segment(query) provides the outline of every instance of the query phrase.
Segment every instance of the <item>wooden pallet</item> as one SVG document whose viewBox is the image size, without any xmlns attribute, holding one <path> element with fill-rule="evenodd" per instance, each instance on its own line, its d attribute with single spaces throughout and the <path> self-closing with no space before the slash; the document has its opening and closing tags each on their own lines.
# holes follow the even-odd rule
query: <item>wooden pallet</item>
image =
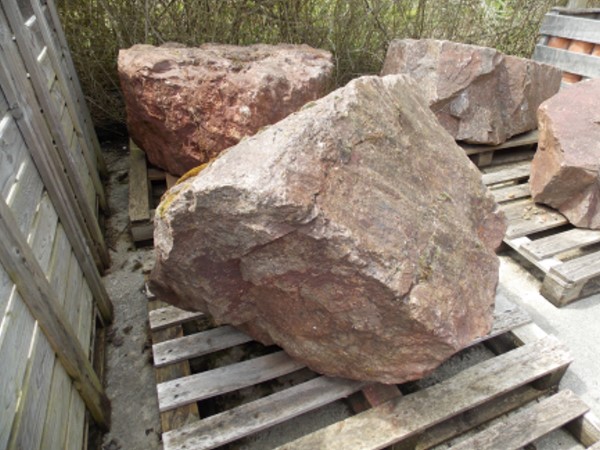
<svg viewBox="0 0 600 450">
<path fill-rule="evenodd" d="M 600 77 L 600 9 L 582 9 L 554 8 L 545 17 L 540 28 L 540 38 L 532 56 L 534 60 L 555 66 L 563 71 L 563 87 L 579 80 Z"/>
<path fill-rule="evenodd" d="M 507 216 L 509 224 L 504 242 L 535 267 L 543 273 L 541 294 L 557 306 L 562 306 L 584 297 L 600 292 L 600 251 L 595 244 L 600 243 L 600 231 L 574 228 L 564 216 L 557 211 L 547 207 L 533 203 L 530 195 L 528 183 L 530 163 L 524 162 L 517 164 L 495 167 L 483 175 L 484 183 L 489 186 Z"/>
<path fill-rule="evenodd" d="M 534 130 L 513 137 L 504 143 L 494 146 L 459 143 L 471 160 L 479 167 L 486 167 L 494 164 L 496 165 L 533 159 L 538 140 L 538 130 Z"/>
<path fill-rule="evenodd" d="M 178 415 L 179 423 L 169 422 L 162 435 L 165 450 L 212 449 L 233 442 L 349 396 L 362 398 L 363 412 L 283 446 L 289 448 L 314 449 L 318 448 L 369 449 L 381 448 L 396 442 L 406 442 L 413 448 L 427 448 L 439 444 L 523 405 L 532 402 L 511 424 L 521 424 L 521 428 L 502 433 L 516 439 L 521 446 L 554 429 L 570 423 L 574 432 L 585 445 L 591 445 L 600 439 L 597 426 L 584 405 L 572 393 L 565 391 L 538 404 L 533 402 L 555 388 L 571 360 L 565 349 L 556 339 L 546 336 L 519 308 L 498 298 L 493 329 L 489 335 L 473 344 L 484 342 L 501 351 L 499 355 L 462 371 L 453 377 L 429 387 L 404 396 L 398 387 L 313 375 L 307 380 L 224 411 L 199 419 L 197 402 L 223 395 L 301 370 L 304 366 L 279 351 L 187 375 L 177 375 L 175 370 L 171 379 L 159 378 L 157 388 L 161 416 Z M 207 318 L 201 314 L 186 312 L 170 306 L 150 310 L 150 325 L 153 337 L 159 332 L 174 330 L 172 338 L 155 341 L 153 345 L 154 362 L 157 372 L 183 365 L 189 370 L 191 360 L 203 357 L 211 358 L 216 352 L 253 342 L 248 336 L 228 326 L 209 328 L 185 336 L 178 331 L 187 323 Z M 537 413 L 543 420 L 531 419 Z"/>
<path fill-rule="evenodd" d="M 153 221 L 155 209 L 163 193 L 177 181 L 177 177 L 149 165 L 145 154 L 131 139 L 129 143 L 130 155 L 129 188 L 129 210 L 130 228 L 133 239 L 136 243 L 150 242 L 153 238 Z"/>
</svg>

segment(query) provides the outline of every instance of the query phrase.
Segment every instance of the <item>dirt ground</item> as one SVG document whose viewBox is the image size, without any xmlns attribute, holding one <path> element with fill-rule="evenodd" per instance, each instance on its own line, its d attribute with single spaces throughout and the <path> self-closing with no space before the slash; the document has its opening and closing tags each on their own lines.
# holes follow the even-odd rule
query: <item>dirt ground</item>
<svg viewBox="0 0 600 450">
<path fill-rule="evenodd" d="M 112 263 L 104 278 L 104 282 L 115 308 L 115 319 L 108 331 L 107 350 L 106 388 L 113 407 L 111 431 L 101 438 L 100 449 L 105 450 L 147 450 L 162 449 L 160 425 L 149 335 L 147 301 L 143 292 L 146 275 L 152 267 L 153 253 L 150 247 L 136 248 L 131 239 L 128 221 L 128 154 L 124 140 L 105 144 L 105 157 L 109 170 L 107 190 L 111 214 L 106 223 L 107 241 L 110 251 Z M 522 306 L 547 333 L 555 335 L 571 349 L 576 359 L 560 386 L 571 389 L 598 411 L 600 407 L 599 363 L 600 359 L 594 340 L 600 332 L 600 294 L 561 309 L 555 308 L 539 295 L 539 282 L 508 257 L 503 255 L 501 269 L 501 295 Z M 285 423 L 228 447 L 230 449 L 261 450 L 275 447 L 313 430 L 347 417 L 351 413 L 348 405 L 341 401 L 303 416 L 296 421 Z M 458 358 L 452 358 L 432 379 L 423 381 L 429 383 L 442 379 L 484 358 L 490 357 L 482 347 L 476 347 Z M 576 449 L 583 448 L 564 432 L 555 432 L 531 448 L 548 449 Z"/>
</svg>

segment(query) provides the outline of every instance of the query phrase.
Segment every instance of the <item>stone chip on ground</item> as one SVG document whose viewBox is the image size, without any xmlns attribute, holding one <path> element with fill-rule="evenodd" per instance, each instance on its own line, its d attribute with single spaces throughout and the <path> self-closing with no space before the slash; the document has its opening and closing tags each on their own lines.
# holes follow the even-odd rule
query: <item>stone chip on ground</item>
<svg viewBox="0 0 600 450">
<path fill-rule="evenodd" d="M 442 125 L 457 140 L 475 144 L 500 145 L 512 136 L 536 129 L 536 110 L 542 102 L 556 93 L 560 89 L 561 71 L 551 66 L 522 58 L 505 55 L 495 49 L 441 40 L 426 39 L 420 40 L 393 40 L 389 46 L 382 71 L 383 75 L 398 73 L 408 74 L 417 80 L 431 107 Z"/>
<path fill-rule="evenodd" d="M 152 290 L 164 300 L 181 307 L 208 312 L 219 323 L 231 323 L 265 344 L 275 343 L 317 372 L 341 377 L 397 383 L 424 376 L 458 350 L 490 331 L 499 260 L 493 251 L 500 244 L 506 228 L 504 216 L 481 182 L 481 174 L 437 121 L 413 80 L 404 75 L 360 78 L 224 152 L 198 175 L 170 189 L 157 209 L 155 234 L 156 264 L 151 276 Z"/>
<path fill-rule="evenodd" d="M 542 104 L 538 111 L 539 129 L 539 144 L 531 166 L 530 187 L 534 201 L 544 203 L 557 209 L 575 226 L 600 230 L 600 91 L 600 78 L 578 83 L 562 91 Z"/>
<path fill-rule="evenodd" d="M 127 122 L 130 136 L 147 154 L 149 161 L 175 175 L 181 175 L 193 168 L 208 161 L 246 136 L 252 135 L 264 126 L 275 123 L 307 103 L 323 96 L 330 84 L 333 66 L 331 53 L 304 45 L 279 44 L 274 46 L 261 44 L 244 47 L 219 44 L 205 44 L 197 48 L 168 45 L 164 46 L 137 45 L 119 52 L 118 69 L 127 112 Z"/>
</svg>

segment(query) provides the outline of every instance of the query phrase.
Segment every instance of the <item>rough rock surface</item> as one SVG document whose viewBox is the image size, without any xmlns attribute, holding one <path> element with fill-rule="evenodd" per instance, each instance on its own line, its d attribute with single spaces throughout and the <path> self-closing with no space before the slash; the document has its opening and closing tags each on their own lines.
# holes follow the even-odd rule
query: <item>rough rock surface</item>
<svg viewBox="0 0 600 450">
<path fill-rule="evenodd" d="M 132 138 L 147 154 L 152 163 L 176 175 L 181 175 L 196 166 L 209 161 L 223 150 L 235 144 L 243 137 L 254 134 L 263 126 L 277 122 L 303 105 L 324 95 L 329 84 L 333 67 L 331 53 L 303 45 L 256 45 L 245 47 L 215 44 L 205 44 L 198 48 L 139 45 L 120 51 L 118 62 L 121 85 L 126 105 L 128 129 Z"/>
<path fill-rule="evenodd" d="M 600 78 L 578 83 L 562 91 L 542 104 L 538 112 L 539 128 L 539 140 L 538 149 L 534 157 L 531 170 L 530 185 L 534 201 L 547 204 L 559 210 L 575 226 L 600 230 Z"/>
<path fill-rule="evenodd" d="M 330 375 L 394 383 L 421 377 L 490 328 L 499 263 L 494 251 L 505 233 L 504 217 L 482 183 L 480 173 L 433 116 L 413 80 L 405 76 L 362 77 L 222 153 L 203 172 L 171 189 L 157 209 L 155 235 L 156 265 L 151 277 L 152 289 L 167 301 L 182 307 L 210 313 L 218 323 L 231 323 L 264 343 L 274 342 L 318 372 Z"/>
<path fill-rule="evenodd" d="M 408 40 L 393 40 L 389 46 L 382 73 L 383 75 L 397 73 L 409 74 L 417 80 L 439 121 L 456 140 L 477 144 L 497 145 L 516 135 L 536 128 L 536 110 L 542 102 L 556 93 L 560 87 L 561 71 L 551 66 L 518 57 L 504 55 L 495 49 L 438 40 Z"/>
</svg>

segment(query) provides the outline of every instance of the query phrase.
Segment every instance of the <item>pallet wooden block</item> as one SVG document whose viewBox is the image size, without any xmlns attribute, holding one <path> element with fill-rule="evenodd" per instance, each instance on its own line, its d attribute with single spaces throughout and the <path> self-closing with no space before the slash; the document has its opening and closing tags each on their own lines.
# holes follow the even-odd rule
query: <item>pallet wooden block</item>
<svg viewBox="0 0 600 450">
<path fill-rule="evenodd" d="M 320 376 L 313 373 L 313 378 L 213 415 L 200 419 L 193 414 L 181 420 L 188 423 L 165 431 L 162 436 L 165 450 L 212 449 L 230 443 L 357 393 L 362 392 L 365 399 L 365 411 L 282 447 L 287 448 L 353 448 L 375 449 L 400 441 L 409 442 L 413 448 L 430 448 L 546 394 L 549 389 L 556 386 L 571 359 L 563 346 L 531 323 L 527 315 L 516 306 L 499 297 L 496 307 L 494 326 L 489 335 L 473 343 L 489 342 L 509 334 L 518 347 L 476 365 L 445 381 L 403 397 L 398 387 Z M 163 415 L 196 404 L 198 400 L 254 385 L 300 369 L 304 366 L 278 351 L 224 366 L 174 378 L 157 386 L 159 405 Z M 249 337 L 229 326 L 221 326 L 153 344 L 153 355 L 157 371 L 195 358 L 252 341 Z M 588 409 L 575 397 L 568 392 L 553 400 L 530 407 L 549 415 L 547 422 L 520 434 L 521 440 L 561 426 L 583 416 Z M 170 327 L 169 320 L 176 326 L 181 326 L 183 316 L 193 321 L 203 316 L 168 307 L 168 314 L 154 312 L 150 321 L 152 332 Z M 570 405 L 564 414 L 553 414 L 547 409 L 564 400 Z M 531 418 L 527 409 L 522 415 Z"/>
<path fill-rule="evenodd" d="M 504 242 L 544 274 L 541 294 L 557 306 L 562 306 L 581 298 L 600 292 L 600 251 L 594 251 L 593 245 L 600 243 L 600 231 L 574 228 L 561 213 L 545 206 L 534 204 L 529 193 L 528 181 L 530 165 L 527 161 L 517 164 L 496 166 L 483 175 L 483 181 L 490 189 L 506 214 L 508 221 L 508 228 Z"/>
<path fill-rule="evenodd" d="M 474 163 L 479 167 L 485 167 L 494 164 L 499 164 L 532 159 L 538 140 L 538 130 L 534 130 L 515 136 L 503 143 L 495 146 L 460 143 L 459 144 Z"/>
<path fill-rule="evenodd" d="M 176 183 L 177 178 L 159 169 L 149 166 L 145 154 L 131 139 L 129 143 L 130 155 L 129 192 L 129 212 L 131 234 L 135 243 L 152 241 L 154 228 L 153 221 L 154 213 L 160 197 L 166 190 Z"/>
</svg>

